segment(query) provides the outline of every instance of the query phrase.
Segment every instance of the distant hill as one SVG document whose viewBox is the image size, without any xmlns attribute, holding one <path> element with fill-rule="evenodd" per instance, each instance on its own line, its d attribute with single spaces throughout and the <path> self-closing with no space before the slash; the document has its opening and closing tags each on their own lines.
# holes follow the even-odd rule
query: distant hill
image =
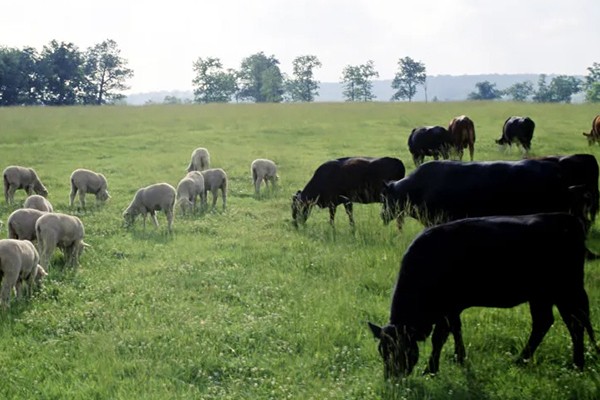
<svg viewBox="0 0 600 400">
<path fill-rule="evenodd" d="M 459 101 L 466 100 L 469 93 L 476 90 L 476 83 L 486 81 L 496 84 L 496 89 L 504 89 L 516 83 L 530 81 L 536 86 L 539 74 L 481 74 L 483 75 L 463 75 L 459 76 L 441 75 L 427 77 L 427 101 Z M 149 102 L 162 103 L 166 96 L 173 96 L 185 101 L 192 101 L 194 92 L 190 91 L 162 91 L 146 93 L 138 93 L 127 96 L 126 103 L 132 105 L 142 105 Z M 342 95 L 343 89 L 342 84 L 338 82 L 320 82 L 319 95 L 316 99 L 317 102 L 340 102 L 345 100 Z M 391 87 L 391 80 L 376 80 L 372 82 L 376 101 L 389 101 L 395 91 Z M 420 85 L 413 101 L 426 101 L 424 89 Z M 573 102 L 581 101 L 581 97 L 574 96 Z M 551 78 L 556 75 L 548 75 L 547 83 Z"/>
</svg>

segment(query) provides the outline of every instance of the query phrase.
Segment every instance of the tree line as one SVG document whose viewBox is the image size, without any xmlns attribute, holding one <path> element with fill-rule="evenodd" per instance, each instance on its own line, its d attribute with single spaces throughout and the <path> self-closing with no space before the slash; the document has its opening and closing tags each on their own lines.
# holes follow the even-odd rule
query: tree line
<svg viewBox="0 0 600 400">
<path fill-rule="evenodd" d="M 106 40 L 82 51 L 75 44 L 53 40 L 40 51 L 27 47 L 21 49 L 0 47 L 0 105 L 51 105 L 104 104 L 117 102 L 126 97 L 119 92 L 129 89 L 126 83 L 133 75 L 114 40 Z M 200 57 L 192 63 L 194 102 L 199 103 L 232 102 L 313 102 L 318 95 L 319 83 L 314 76 L 314 71 L 323 65 L 315 55 L 300 55 L 292 61 L 292 75 L 281 72 L 279 60 L 273 55 L 267 56 L 263 51 L 243 58 L 239 69 L 225 68 L 218 57 Z M 600 64 L 593 63 L 584 79 L 563 75 L 555 76 L 548 83 L 546 75 L 541 74 L 535 90 L 533 83 L 528 81 L 517 83 L 504 90 L 497 89 L 494 83 L 487 81 L 477 83 L 474 91 L 468 95 L 468 100 L 492 100 L 504 98 L 516 101 L 553 102 L 570 102 L 572 95 L 584 91 L 587 102 L 600 102 Z M 348 65 L 343 69 L 340 81 L 343 87 L 343 96 L 346 101 L 373 101 L 376 97 L 373 92 L 373 79 L 379 77 L 372 60 L 360 65 Z M 425 64 L 408 57 L 398 59 L 398 69 L 390 85 L 395 91 L 390 100 L 413 100 L 419 86 L 424 88 L 427 102 L 427 77 Z M 169 97 L 165 102 L 178 103 L 178 99 Z"/>
</svg>

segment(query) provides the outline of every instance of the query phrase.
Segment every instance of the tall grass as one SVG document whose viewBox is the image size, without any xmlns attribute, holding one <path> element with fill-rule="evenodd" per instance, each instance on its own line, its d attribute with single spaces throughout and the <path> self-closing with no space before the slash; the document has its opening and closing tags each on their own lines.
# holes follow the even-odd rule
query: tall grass
<svg viewBox="0 0 600 400">
<path fill-rule="evenodd" d="M 341 207 L 331 230 L 327 210 L 314 209 L 306 226 L 294 230 L 290 222 L 290 196 L 307 182 L 316 167 L 325 160 L 348 155 L 399 156 L 410 171 L 414 168 L 405 142 L 411 129 L 419 125 L 447 124 L 453 116 L 466 113 L 476 122 L 476 160 L 519 159 L 522 153 L 514 148 L 503 152 L 493 143 L 509 115 L 529 115 L 537 123 L 532 148 L 535 155 L 599 152 L 581 136 L 598 110 L 588 105 L 544 105 L 475 102 L 414 104 L 308 104 L 45 108 L 0 108 L 0 166 L 23 165 L 35 168 L 46 186 L 56 211 L 76 214 L 83 220 L 90 249 L 83 254 L 78 271 L 61 268 L 62 257 L 58 251 L 42 291 L 29 300 L 13 302 L 10 311 L 0 314 L 0 398 L 15 399 L 178 399 L 182 398 L 225 399 L 421 398 L 480 399 L 565 398 L 594 399 L 600 396 L 597 359 L 586 353 L 586 369 L 582 374 L 571 370 L 571 339 L 559 317 L 541 345 L 531 366 L 517 367 L 512 361 L 527 340 L 531 320 L 526 305 L 509 310 L 469 309 L 462 315 L 468 358 L 465 368 L 453 364 L 451 342 L 443 351 L 440 372 L 435 378 L 416 375 L 397 383 L 383 381 L 382 364 L 366 322 L 385 323 L 389 315 L 390 297 L 404 250 L 423 226 L 408 218 L 401 234 L 393 224 L 382 226 L 377 205 L 355 205 L 356 230 L 354 234 Z M 176 185 L 185 172 L 192 150 L 201 146 L 210 149 L 212 166 L 224 168 L 230 179 L 229 209 L 192 217 L 176 217 L 173 236 L 166 235 L 166 219 L 159 213 L 160 227 L 123 229 L 121 214 L 139 187 L 163 181 Z M 68 207 L 69 174 L 79 166 L 105 173 L 112 198 L 105 206 L 82 212 Z M 256 198 L 250 177 L 250 162 L 256 158 L 271 158 L 279 165 L 280 185 L 276 192 Z M 593 326 L 600 328 L 600 273 L 597 261 L 586 266 Z M 417 368 L 422 370 L 431 346 L 425 341 Z M 589 246 L 600 251 L 598 230 L 593 229 Z M 0 218 L 4 220 L 14 208 L 0 201 Z M 20 190 L 16 202 L 26 198 Z"/>
</svg>

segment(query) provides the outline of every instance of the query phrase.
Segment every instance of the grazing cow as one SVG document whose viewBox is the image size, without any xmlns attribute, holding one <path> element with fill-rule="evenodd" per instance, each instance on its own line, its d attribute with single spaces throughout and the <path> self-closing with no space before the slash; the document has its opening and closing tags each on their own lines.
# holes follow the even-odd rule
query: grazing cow
<svg viewBox="0 0 600 400">
<path fill-rule="evenodd" d="M 292 196 L 292 214 L 293 224 L 297 227 L 298 223 L 305 223 L 313 206 L 317 205 L 321 208 L 329 207 L 330 222 L 333 227 L 337 205 L 343 204 L 348 215 L 351 226 L 354 226 L 352 202 L 367 204 L 381 201 L 381 191 L 385 182 L 403 178 L 405 174 L 405 167 L 400 159 L 388 157 L 377 158 L 367 157 L 346 157 L 328 161 L 319 166 L 310 180 L 303 189 Z"/>
<path fill-rule="evenodd" d="M 502 136 L 501 138 L 496 140 L 496 143 L 500 145 L 507 145 L 511 146 L 513 142 L 521 145 L 527 154 L 531 147 L 531 142 L 536 124 L 528 117 L 524 117 L 512 116 L 507 119 L 503 125 Z"/>
<path fill-rule="evenodd" d="M 594 142 L 599 143 L 600 143 L 600 115 L 598 115 L 593 119 L 592 124 L 592 128 L 590 132 L 589 133 L 583 132 L 583 135 L 587 137 L 588 143 L 588 145 L 592 145 Z"/>
<path fill-rule="evenodd" d="M 396 377 L 410 374 L 419 357 L 418 342 L 426 339 L 432 333 L 432 351 L 426 373 L 438 372 L 440 353 L 449 333 L 453 332 L 457 361 L 462 362 L 465 357 L 465 348 L 462 339 L 460 312 L 471 307 L 488 307 L 511 308 L 525 302 L 529 303 L 532 320 L 531 334 L 517 361 L 522 362 L 530 359 L 553 323 L 553 306 L 556 305 L 570 333 L 573 345 L 573 364 L 581 370 L 584 365 L 584 328 L 588 334 L 596 351 L 600 353 L 590 321 L 588 298 L 584 286 L 585 234 L 578 219 L 565 213 L 516 216 L 469 218 L 426 229 L 414 240 L 404 255 L 392 300 L 390 321 L 387 326 L 382 327 L 369 323 L 372 332 L 379 341 L 379 350 L 384 360 L 385 377 Z M 456 251 L 465 247 L 468 242 L 469 251 Z"/>
<path fill-rule="evenodd" d="M 444 127 L 438 126 L 426 126 L 413 129 L 408 139 L 408 146 L 409 150 L 412 155 L 415 165 L 418 166 L 423 163 L 425 156 L 432 156 L 437 161 L 440 156 L 444 159 L 448 159 L 450 150 L 454 145 L 454 139 Z"/>
<path fill-rule="evenodd" d="M 475 137 L 475 130 L 473 121 L 468 117 L 464 115 L 452 118 L 449 124 L 448 131 L 453 138 L 454 142 L 454 146 L 460 160 L 462 160 L 464 150 L 467 146 L 469 148 L 470 160 L 473 162 Z"/>
<path fill-rule="evenodd" d="M 386 184 L 383 190 L 383 199 L 382 217 L 385 224 L 396 218 L 400 229 L 404 216 L 408 215 L 420 221 L 427 226 L 462 218 L 498 215 L 520 215 L 547 212 L 570 212 L 584 220 L 584 208 L 579 200 L 580 186 L 569 188 L 562 176 L 561 168 L 557 162 L 527 159 L 519 161 L 507 161 L 463 163 L 456 161 L 433 161 L 423 164 L 402 180 Z"/>
</svg>

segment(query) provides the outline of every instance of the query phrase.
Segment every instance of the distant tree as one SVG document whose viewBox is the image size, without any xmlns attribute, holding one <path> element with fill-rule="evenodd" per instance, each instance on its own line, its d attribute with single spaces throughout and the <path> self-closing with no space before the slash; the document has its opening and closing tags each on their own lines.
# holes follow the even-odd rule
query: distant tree
<svg viewBox="0 0 600 400">
<path fill-rule="evenodd" d="M 127 67 L 127 61 L 120 56 L 120 50 L 117 44 L 114 40 L 109 39 L 88 48 L 85 54 L 85 64 L 84 68 L 85 80 L 84 86 L 85 92 L 84 102 L 87 104 L 95 104 L 99 105 L 113 102 L 126 96 L 117 92 L 129 89 L 125 82 L 129 78 L 133 77 L 133 71 Z"/>
<path fill-rule="evenodd" d="M 397 90 L 392 97 L 391 100 L 407 99 L 410 103 L 416 93 L 418 85 L 425 85 L 426 79 L 426 69 L 423 63 L 415 61 L 409 57 L 404 57 L 399 60 L 398 63 L 400 69 L 396 74 L 392 82 L 392 88 Z"/>
<path fill-rule="evenodd" d="M 286 90 L 290 97 L 291 101 L 308 102 L 312 102 L 318 94 L 319 82 L 314 79 L 313 70 L 316 68 L 320 68 L 322 65 L 316 56 L 312 55 L 297 56 L 293 61 L 293 72 L 294 78 L 286 80 Z"/>
<path fill-rule="evenodd" d="M 372 60 L 366 62 L 368 63 L 357 66 L 346 66 L 342 73 L 342 83 L 344 87 L 343 95 L 346 99 L 346 101 L 368 101 L 372 100 L 376 97 L 372 91 L 372 78 L 379 77 L 379 73 L 374 68 L 374 64 Z"/>
<path fill-rule="evenodd" d="M 545 74 L 541 74 L 538 78 L 537 90 L 533 93 L 533 101 L 538 103 L 551 102 L 552 100 L 552 95 L 546 81 L 547 76 Z"/>
<path fill-rule="evenodd" d="M 546 86 L 546 75 L 541 74 L 538 83 L 538 88 L 533 97 L 534 102 L 570 103 L 572 95 L 581 91 L 581 80 L 573 76 L 560 75 L 552 78 L 550 84 Z"/>
<path fill-rule="evenodd" d="M 496 88 L 496 84 L 488 81 L 481 82 L 477 82 L 476 85 L 477 91 L 469 93 L 468 98 L 470 100 L 495 100 L 501 98 L 503 92 L 497 89 Z"/>
<path fill-rule="evenodd" d="M 591 102 L 600 102 L 600 63 L 594 62 L 592 66 L 587 68 L 589 74 L 585 76 L 584 88 L 586 92 L 586 101 Z"/>
<path fill-rule="evenodd" d="M 173 105 L 182 104 L 182 100 L 179 98 L 175 96 L 174 96 L 169 95 L 165 96 L 163 100 L 163 104 L 168 104 Z"/>
<path fill-rule="evenodd" d="M 49 105 L 73 105 L 81 102 L 84 95 L 84 59 L 83 55 L 73 43 L 58 42 L 53 39 L 49 44 L 43 47 L 38 65 L 42 86 L 41 91 L 42 103 Z"/>
<path fill-rule="evenodd" d="M 19 105 L 31 105 L 37 103 L 40 89 L 39 75 L 37 69 L 37 65 L 39 56 L 35 50 L 31 48 L 20 49 L 0 47 L 0 106 Z"/>
<path fill-rule="evenodd" d="M 193 67 L 196 75 L 192 82 L 194 87 L 194 100 L 199 103 L 206 103 L 229 102 L 238 90 L 235 71 L 231 70 L 224 71 L 222 64 L 219 58 L 214 58 L 210 57 L 205 59 L 201 58 L 194 62 Z"/>
<path fill-rule="evenodd" d="M 523 81 L 525 82 L 516 83 L 504 90 L 504 94 L 510 97 L 513 101 L 522 102 L 526 101 L 528 97 L 533 94 L 533 84 L 529 81 Z"/>
<path fill-rule="evenodd" d="M 262 51 L 243 59 L 238 75 L 240 82 L 239 98 L 247 100 L 251 100 L 258 103 L 265 102 L 278 102 L 282 101 L 284 91 L 283 76 L 279 68 L 279 61 L 272 55 L 268 58 Z"/>
</svg>

